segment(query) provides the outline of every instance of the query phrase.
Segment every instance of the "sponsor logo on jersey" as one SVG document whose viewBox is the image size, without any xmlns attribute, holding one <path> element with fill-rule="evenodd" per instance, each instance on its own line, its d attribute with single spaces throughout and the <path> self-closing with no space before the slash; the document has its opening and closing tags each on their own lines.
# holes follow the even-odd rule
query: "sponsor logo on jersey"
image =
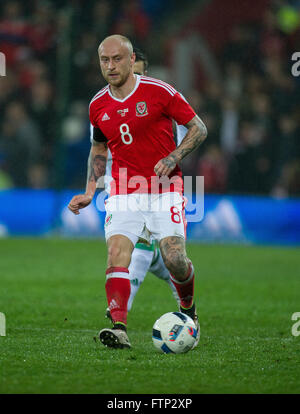
<svg viewBox="0 0 300 414">
<path fill-rule="evenodd" d="M 141 102 L 138 102 L 136 105 L 136 116 L 143 116 L 148 115 L 147 105 L 145 101 Z"/>
<path fill-rule="evenodd" d="M 127 114 L 125 113 L 128 113 L 129 109 L 127 107 L 126 109 L 122 109 L 117 111 L 117 113 L 121 115 L 121 117 L 123 117 Z"/>
<path fill-rule="evenodd" d="M 110 120 L 110 118 L 107 113 L 105 113 L 102 118 L 101 120 L 103 121 Z"/>
</svg>

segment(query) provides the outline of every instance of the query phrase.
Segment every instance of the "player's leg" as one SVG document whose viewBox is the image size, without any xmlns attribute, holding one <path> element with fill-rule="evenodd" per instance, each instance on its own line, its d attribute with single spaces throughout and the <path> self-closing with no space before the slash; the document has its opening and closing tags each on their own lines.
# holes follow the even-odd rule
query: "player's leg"
<svg viewBox="0 0 300 414">
<path fill-rule="evenodd" d="M 143 218 L 136 212 L 131 211 L 125 206 L 128 206 L 128 199 L 124 196 L 115 196 L 108 199 L 105 206 L 106 210 L 105 229 L 105 233 L 108 249 L 108 253 L 105 288 L 107 301 L 113 324 L 113 329 L 102 329 L 99 334 L 100 340 L 104 345 L 117 348 L 131 347 L 126 333 L 127 323 L 127 306 L 131 288 L 130 283 L 129 266 L 133 249 L 143 229 L 144 225 Z"/>
<path fill-rule="evenodd" d="M 172 291 L 174 297 L 179 306 L 180 306 L 180 300 L 176 289 L 170 278 L 170 273 L 165 264 L 162 257 L 160 250 L 158 246 L 156 246 L 155 249 L 152 262 L 149 268 L 149 272 L 150 272 L 158 278 L 165 281 L 168 284 Z"/>
<path fill-rule="evenodd" d="M 194 268 L 191 261 L 187 256 L 185 246 L 185 241 L 183 238 L 175 236 L 170 236 L 161 240 L 160 243 L 161 252 L 166 266 L 170 272 L 171 276 L 171 280 L 175 287 L 180 300 L 180 310 L 189 316 L 194 320 L 198 332 L 196 341 L 194 347 L 198 344 L 200 337 L 200 326 L 194 301 L 194 281 L 195 277 L 194 272 Z"/>
<path fill-rule="evenodd" d="M 123 235 L 114 235 L 108 239 L 107 243 L 108 249 L 108 255 L 106 275 L 106 282 L 105 287 L 109 311 L 114 325 L 112 329 L 102 329 L 99 334 L 100 341 L 106 346 L 118 348 L 131 347 L 126 331 L 127 321 L 127 306 L 130 293 L 129 265 L 134 245 L 129 238 Z"/>
<path fill-rule="evenodd" d="M 106 277 L 106 284 L 105 286 L 108 303 L 112 319 L 114 324 L 122 324 L 126 325 L 127 321 L 127 306 L 130 293 L 130 285 L 129 266 L 131 259 L 131 255 L 134 247 L 130 239 L 123 235 L 114 235 L 107 240 L 108 254 Z"/>
<path fill-rule="evenodd" d="M 131 256 L 131 261 L 129 267 L 128 266 L 131 287 L 130 294 L 128 301 L 127 310 L 130 311 L 134 299 L 141 285 L 144 280 L 147 273 L 150 265 L 153 259 L 154 252 L 155 246 L 154 242 L 150 245 L 143 243 L 138 243 L 136 244 Z M 106 313 L 106 317 L 112 320 L 110 313 L 109 308 L 107 308 Z"/>
<path fill-rule="evenodd" d="M 128 302 L 128 311 L 131 309 L 133 301 L 139 289 L 145 278 L 151 263 L 153 259 L 154 249 L 154 243 L 147 245 L 143 243 L 137 243 L 132 253 L 131 260 L 129 267 L 130 280 L 131 284 L 131 289 L 130 296 Z"/>
<path fill-rule="evenodd" d="M 179 193 L 162 193 L 160 197 L 155 199 L 151 206 L 152 214 L 146 217 L 149 222 L 147 224 L 155 238 L 159 241 L 162 257 L 166 266 L 170 273 L 170 278 L 177 291 L 180 301 L 180 307 L 181 311 L 192 317 L 197 327 L 198 332 L 196 344 L 198 343 L 200 335 L 200 328 L 194 302 L 194 269 L 190 260 L 187 256 L 185 247 L 186 227 L 186 222 L 184 214 L 184 205 L 182 197 Z"/>
<path fill-rule="evenodd" d="M 191 262 L 186 255 L 185 245 L 185 241 L 183 238 L 175 236 L 170 236 L 160 240 L 160 247 L 162 256 L 165 264 L 170 273 L 172 282 L 175 286 L 179 296 L 181 307 L 187 309 L 193 305 L 194 291 L 194 270 Z"/>
</svg>

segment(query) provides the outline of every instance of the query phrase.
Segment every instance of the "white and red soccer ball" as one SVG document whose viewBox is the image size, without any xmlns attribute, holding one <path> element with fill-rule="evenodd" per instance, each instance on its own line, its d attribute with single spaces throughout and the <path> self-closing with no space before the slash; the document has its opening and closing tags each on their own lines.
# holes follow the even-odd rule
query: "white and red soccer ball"
<svg viewBox="0 0 300 414">
<path fill-rule="evenodd" d="M 160 317 L 153 325 L 152 338 L 154 346 L 162 353 L 175 353 L 175 354 L 188 352 L 193 346 L 196 340 L 197 334 L 197 329 L 193 320 L 185 314 L 180 312 L 168 312 Z"/>
</svg>

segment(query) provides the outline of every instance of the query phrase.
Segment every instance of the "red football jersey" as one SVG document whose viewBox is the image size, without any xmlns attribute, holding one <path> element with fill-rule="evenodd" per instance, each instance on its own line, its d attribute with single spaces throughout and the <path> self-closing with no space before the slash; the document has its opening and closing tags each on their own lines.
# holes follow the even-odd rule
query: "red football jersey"
<svg viewBox="0 0 300 414">
<path fill-rule="evenodd" d="M 114 182 L 111 188 L 111 195 L 138 192 L 182 191 L 182 175 L 179 165 L 174 169 L 169 178 L 174 177 L 172 181 L 174 185 L 169 188 L 165 186 L 158 188 L 157 183 L 158 178 L 154 171 L 154 167 L 158 161 L 167 156 L 176 148 L 173 135 L 172 118 L 180 125 L 185 125 L 196 115 L 193 109 L 173 87 L 162 81 L 148 77 L 136 75 L 136 85 L 132 92 L 124 99 L 119 99 L 113 96 L 108 85 L 98 92 L 91 101 L 89 109 L 90 122 L 95 128 L 99 128 L 107 139 L 107 143 L 112 155 L 113 162 L 112 167 L 112 175 Z"/>
</svg>

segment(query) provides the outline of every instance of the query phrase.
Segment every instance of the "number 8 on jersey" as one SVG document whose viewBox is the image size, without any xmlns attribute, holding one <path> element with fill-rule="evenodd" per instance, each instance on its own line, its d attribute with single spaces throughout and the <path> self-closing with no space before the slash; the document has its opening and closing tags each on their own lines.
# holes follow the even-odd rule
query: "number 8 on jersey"
<svg viewBox="0 0 300 414">
<path fill-rule="evenodd" d="M 120 128 L 121 138 L 124 144 L 128 145 L 132 143 L 133 142 L 133 138 L 129 131 L 129 126 L 125 123 L 124 123 L 120 125 Z M 129 138 L 126 138 L 127 137 Z"/>
</svg>

